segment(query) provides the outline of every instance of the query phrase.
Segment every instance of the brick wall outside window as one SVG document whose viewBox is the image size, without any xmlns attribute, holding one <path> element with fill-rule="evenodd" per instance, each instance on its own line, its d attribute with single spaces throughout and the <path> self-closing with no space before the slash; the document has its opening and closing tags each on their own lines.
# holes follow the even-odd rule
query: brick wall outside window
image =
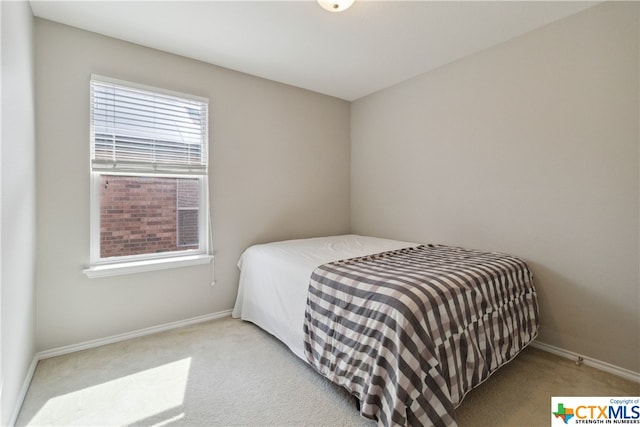
<svg viewBox="0 0 640 427">
<path fill-rule="evenodd" d="M 102 258 L 186 250 L 198 248 L 197 209 L 188 209 L 198 206 L 199 180 L 156 177 L 139 177 L 102 175 L 100 185 L 100 250 Z M 182 232 L 177 233 L 179 225 Z M 180 224 L 178 220 L 180 214 Z"/>
</svg>

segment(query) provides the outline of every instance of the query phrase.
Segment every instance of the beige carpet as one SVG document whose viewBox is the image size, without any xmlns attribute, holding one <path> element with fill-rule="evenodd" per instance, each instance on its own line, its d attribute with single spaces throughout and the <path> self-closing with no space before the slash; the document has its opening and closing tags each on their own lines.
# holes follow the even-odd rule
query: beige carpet
<svg viewBox="0 0 640 427">
<path fill-rule="evenodd" d="M 343 390 L 327 382 L 278 341 L 251 324 L 228 318 L 41 361 L 38 366 L 16 425 L 71 426 L 139 425 L 144 426 L 208 426 L 225 425 L 266 426 L 304 425 L 321 426 L 372 426 L 376 424 L 360 417 L 356 411 L 353 399 Z M 551 396 L 640 396 L 640 385 L 613 376 L 534 349 L 529 348 L 468 395 L 458 410 L 459 426 L 545 426 L 550 424 Z"/>
</svg>

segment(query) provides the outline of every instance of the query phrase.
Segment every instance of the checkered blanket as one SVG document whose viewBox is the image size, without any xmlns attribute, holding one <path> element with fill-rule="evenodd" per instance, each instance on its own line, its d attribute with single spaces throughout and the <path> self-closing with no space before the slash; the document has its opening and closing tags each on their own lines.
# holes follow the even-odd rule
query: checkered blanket
<svg viewBox="0 0 640 427">
<path fill-rule="evenodd" d="M 360 411 L 364 417 L 377 420 L 379 425 L 426 426 L 456 426 L 455 411 L 467 392 L 488 378 L 493 372 L 516 356 L 538 333 L 538 306 L 531 272 L 523 261 L 513 256 L 437 245 L 424 245 L 368 256 L 332 262 L 318 267 L 311 276 L 304 325 L 306 357 L 312 366 L 331 381 L 348 389 L 360 402 Z"/>
</svg>

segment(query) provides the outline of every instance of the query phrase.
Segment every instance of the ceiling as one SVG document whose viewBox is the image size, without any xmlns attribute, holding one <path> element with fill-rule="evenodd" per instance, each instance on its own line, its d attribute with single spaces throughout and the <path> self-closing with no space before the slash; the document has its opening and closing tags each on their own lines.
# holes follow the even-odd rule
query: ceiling
<svg viewBox="0 0 640 427">
<path fill-rule="evenodd" d="M 275 1 L 52 1 L 29 1 L 35 16 L 265 78 L 351 101 L 515 37 L 593 6 L 599 2 L 567 1 L 375 1 L 357 0 L 351 8 L 341 13 L 326 12 L 313 0 Z"/>
</svg>

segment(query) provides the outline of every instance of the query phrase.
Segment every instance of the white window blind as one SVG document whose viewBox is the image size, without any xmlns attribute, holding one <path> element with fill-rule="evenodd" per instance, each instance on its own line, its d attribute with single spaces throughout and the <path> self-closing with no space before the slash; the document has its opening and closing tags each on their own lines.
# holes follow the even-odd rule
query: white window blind
<svg viewBox="0 0 640 427">
<path fill-rule="evenodd" d="M 133 87 L 129 84 L 121 85 L 115 80 L 93 75 L 90 84 L 92 109 L 91 124 L 91 167 L 93 172 L 136 172 L 143 173 L 205 175 L 207 171 L 207 127 L 208 101 L 199 98 L 177 96 L 171 93 L 160 93 L 156 90 L 147 90 L 143 87 Z"/>
</svg>

